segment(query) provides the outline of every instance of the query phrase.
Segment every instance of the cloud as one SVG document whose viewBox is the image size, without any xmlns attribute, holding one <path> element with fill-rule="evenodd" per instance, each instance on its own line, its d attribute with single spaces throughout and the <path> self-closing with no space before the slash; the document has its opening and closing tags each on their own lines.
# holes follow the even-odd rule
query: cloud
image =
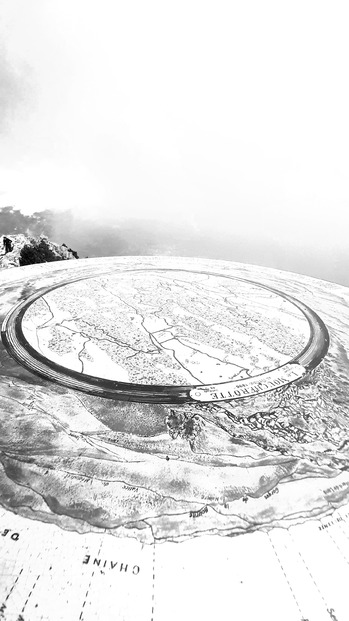
<svg viewBox="0 0 349 621">
<path fill-rule="evenodd" d="M 5 51 L 0 49 L 0 132 L 5 132 L 13 121 L 13 118 L 18 105 L 22 101 L 23 93 L 21 79 L 15 69 L 11 64 L 6 56 Z"/>
<path fill-rule="evenodd" d="M 84 217 L 103 217 L 107 220 L 128 216 L 187 222 L 218 234 L 229 229 L 250 244 L 263 241 L 265 247 L 283 245 L 294 254 L 310 247 L 311 252 L 334 252 L 337 245 L 342 250 L 347 246 L 345 217 L 349 204 L 349 116 L 349 85 L 346 79 L 349 44 L 345 24 L 346 2 L 337 2 L 329 11 L 327 3 L 309 0 L 288 3 L 178 0 L 175 4 L 161 1 L 62 0 L 2 0 L 6 27 L 2 34 L 12 66 L 30 66 L 29 89 L 0 146 L 1 201 L 28 212 L 40 209 L 73 209 Z M 16 79 L 6 87 L 10 109 L 18 96 Z"/>
</svg>

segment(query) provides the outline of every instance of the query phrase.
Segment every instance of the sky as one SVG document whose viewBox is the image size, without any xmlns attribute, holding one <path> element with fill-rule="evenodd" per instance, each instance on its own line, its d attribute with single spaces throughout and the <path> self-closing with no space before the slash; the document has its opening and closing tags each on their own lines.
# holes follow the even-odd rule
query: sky
<svg viewBox="0 0 349 621">
<path fill-rule="evenodd" d="M 156 219 L 203 227 L 217 237 L 230 231 L 248 244 L 298 254 L 329 261 L 342 281 L 349 264 L 348 226 L 349 222 L 349 36 L 349 9 L 347 1 L 193 0 L 0 0 L 0 206 L 12 205 L 27 214 L 44 209 L 73 210 L 82 216 L 114 220 L 124 217 Z M 259 254 L 250 261 L 260 262 Z"/>
</svg>

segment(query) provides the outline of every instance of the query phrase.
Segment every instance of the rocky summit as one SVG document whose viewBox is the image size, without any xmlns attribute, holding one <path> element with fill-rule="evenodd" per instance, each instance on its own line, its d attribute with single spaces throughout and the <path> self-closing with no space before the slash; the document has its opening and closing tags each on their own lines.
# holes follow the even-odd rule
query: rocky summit
<svg viewBox="0 0 349 621">
<path fill-rule="evenodd" d="M 78 254 L 64 243 L 60 245 L 51 241 L 46 236 L 41 236 L 37 238 L 24 235 L 25 234 L 17 234 L 13 235 L 0 235 L 0 268 L 4 268 L 19 267 L 32 264 L 74 259 L 79 259 Z"/>
</svg>

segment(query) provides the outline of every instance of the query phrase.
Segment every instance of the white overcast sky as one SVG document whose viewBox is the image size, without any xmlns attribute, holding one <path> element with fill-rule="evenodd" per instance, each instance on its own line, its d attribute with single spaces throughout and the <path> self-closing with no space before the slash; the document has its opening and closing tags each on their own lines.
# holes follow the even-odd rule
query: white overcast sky
<svg viewBox="0 0 349 621">
<path fill-rule="evenodd" d="M 76 209 L 87 215 L 154 217 L 206 223 L 264 240 L 303 244 L 348 258 L 349 162 L 349 8 L 348 1 L 270 0 L 175 0 L 0 0 L 0 111 L 0 206 L 13 205 L 27 213 L 43 209 Z"/>
</svg>

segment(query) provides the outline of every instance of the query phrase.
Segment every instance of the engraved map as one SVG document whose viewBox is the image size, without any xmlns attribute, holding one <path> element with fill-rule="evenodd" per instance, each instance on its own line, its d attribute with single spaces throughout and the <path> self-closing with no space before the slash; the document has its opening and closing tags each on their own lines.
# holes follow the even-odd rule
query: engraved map
<svg viewBox="0 0 349 621">
<path fill-rule="evenodd" d="M 327 558 L 334 556 L 348 578 L 349 534 L 345 528 L 349 493 L 348 454 L 348 318 L 347 289 L 301 276 L 231 263 L 186 259 L 135 257 L 79 261 L 78 266 L 52 265 L 33 266 L 2 275 L 2 333 L 0 391 L 1 430 L 0 453 L 0 542 L 4 551 L 1 563 L 0 619 L 142 619 L 209 618 L 217 609 L 208 595 L 194 607 L 188 591 L 191 580 L 194 590 L 213 583 L 223 609 L 227 582 L 234 581 L 239 619 L 278 619 L 280 604 L 263 585 L 266 578 L 257 568 L 263 561 L 290 605 L 282 617 L 291 621 L 344 619 L 348 609 L 338 583 L 332 586 L 329 565 L 314 560 L 325 538 Z M 247 602 L 249 589 L 260 590 L 259 617 L 251 615 L 253 603 Z M 182 591 L 172 608 L 168 601 L 173 579 Z M 53 605 L 55 591 L 61 604 Z"/>
</svg>

